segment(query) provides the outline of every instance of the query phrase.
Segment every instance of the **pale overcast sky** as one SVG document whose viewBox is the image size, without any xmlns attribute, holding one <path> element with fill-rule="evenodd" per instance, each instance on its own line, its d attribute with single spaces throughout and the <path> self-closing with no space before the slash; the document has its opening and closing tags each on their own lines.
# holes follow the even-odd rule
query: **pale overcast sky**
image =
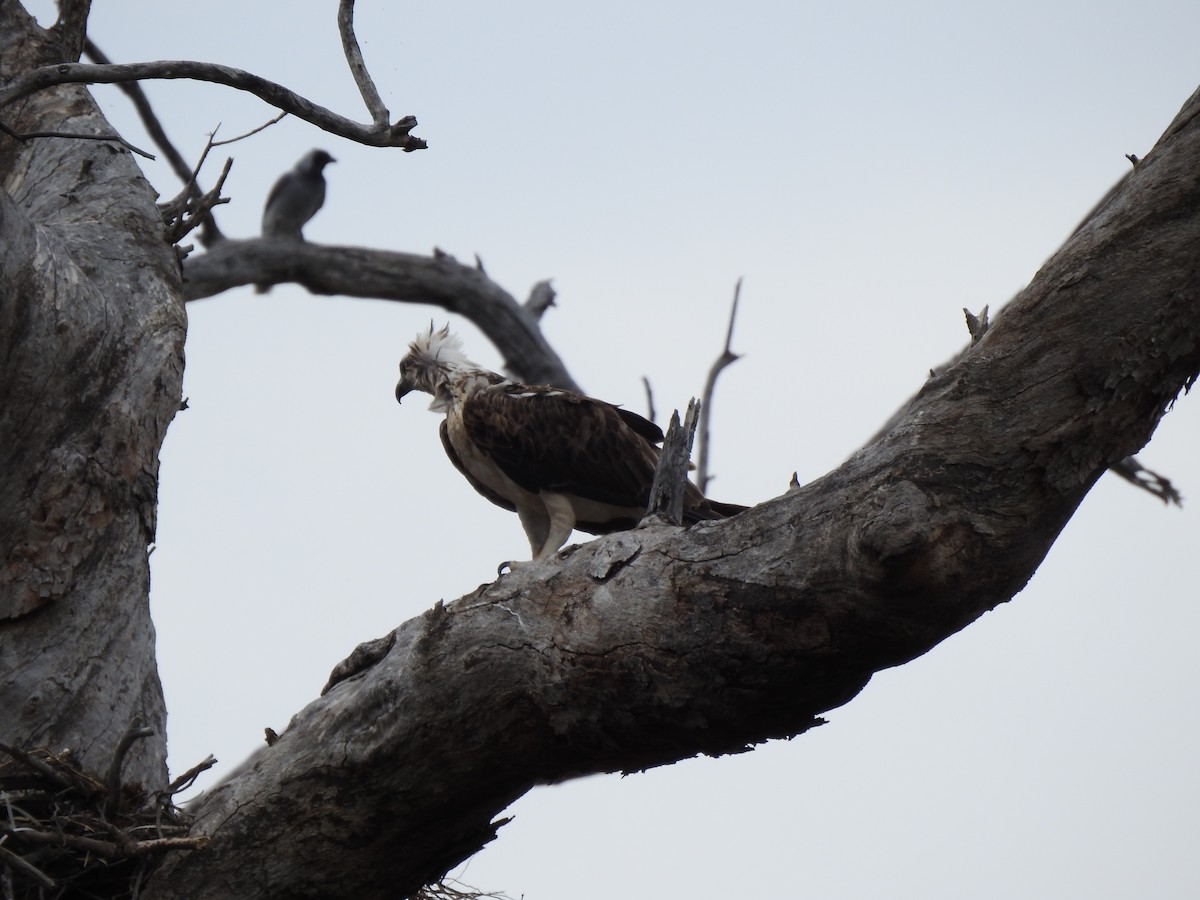
<svg viewBox="0 0 1200 900">
<path fill-rule="evenodd" d="M 431 149 L 410 155 L 350 145 L 292 119 L 222 151 L 236 158 L 218 221 L 231 237 L 255 235 L 269 184 L 312 146 L 333 153 L 327 204 L 305 231 L 311 241 L 481 257 L 490 275 L 519 298 L 548 276 L 560 294 L 543 327 L 578 381 L 595 396 L 643 409 L 642 375 L 652 380 L 660 414 L 696 395 L 721 343 L 734 281 L 745 278 L 734 348 L 745 357 L 724 375 L 714 405 L 713 496 L 749 504 L 783 492 L 793 471 L 808 482 L 848 457 L 967 338 L 961 308 L 1001 307 L 1129 165 L 1124 153 L 1146 154 L 1198 83 L 1196 2 L 817 3 L 803 2 L 374 2 L 359 2 L 357 28 L 366 59 L 394 116 L 413 113 Z M 692 760 L 629 778 L 601 777 L 536 791 L 513 806 L 514 821 L 461 874 L 468 883 L 532 900 L 770 897 L 871 898 L 1193 898 L 1200 895 L 1200 664 L 1196 652 L 1200 414 L 1189 396 L 1168 417 L 1141 459 L 1172 477 L 1192 501 L 1180 512 L 1107 476 L 1090 495 L 1024 593 L 919 660 L 881 675 L 819 730 L 735 758 Z M 322 296 L 282 285 L 264 298 L 244 289 L 189 306 L 185 410 L 167 434 L 152 593 L 175 773 L 214 752 L 226 773 L 317 694 L 331 667 L 364 641 L 491 578 L 497 563 L 527 550 L 517 518 L 482 501 L 443 457 L 434 414 L 393 400 L 397 358 L 439 309 Z M 91 36 L 117 62 L 186 57 L 247 68 L 352 118 L 367 118 L 341 55 L 332 2 L 96 2 Z M 273 112 L 253 97 L 215 86 L 162 81 L 146 87 L 170 135 L 191 159 L 216 125 L 227 138 L 263 123 Z M 150 146 L 122 95 L 96 88 L 115 125 L 133 142 Z M 497 367 L 498 354 L 470 327 L 452 319 L 478 362 Z M 145 169 L 164 197 L 180 187 L 160 163 Z"/>
</svg>

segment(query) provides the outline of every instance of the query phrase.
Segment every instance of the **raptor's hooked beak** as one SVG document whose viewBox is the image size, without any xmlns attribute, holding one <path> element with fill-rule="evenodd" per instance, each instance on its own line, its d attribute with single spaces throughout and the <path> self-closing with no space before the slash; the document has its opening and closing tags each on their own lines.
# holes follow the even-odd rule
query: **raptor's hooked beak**
<svg viewBox="0 0 1200 900">
<path fill-rule="evenodd" d="M 398 382 L 395 389 L 395 396 L 398 403 L 402 403 L 403 398 L 415 388 L 406 378 L 402 377 Z"/>
</svg>

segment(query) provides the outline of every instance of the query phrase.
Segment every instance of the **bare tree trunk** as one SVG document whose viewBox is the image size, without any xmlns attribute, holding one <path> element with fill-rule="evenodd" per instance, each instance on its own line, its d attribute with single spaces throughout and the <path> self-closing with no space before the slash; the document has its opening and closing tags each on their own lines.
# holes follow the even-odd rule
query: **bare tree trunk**
<svg viewBox="0 0 1200 900">
<path fill-rule="evenodd" d="M 141 718 L 157 735 L 136 744 L 126 761 L 125 778 L 155 790 L 165 784 L 165 710 L 158 677 L 148 602 L 148 552 L 154 536 L 159 451 L 166 427 L 179 405 L 185 326 L 178 262 L 165 240 L 153 193 L 127 151 L 105 142 L 56 139 L 0 139 L 0 486 L 0 741 L 21 747 L 71 748 L 85 768 L 103 774 L 130 720 Z M 111 130 L 83 88 L 72 86 L 39 93 L 4 109 L 4 123 L 18 132 L 55 131 L 94 133 Z M 61 53 L 12 1 L 0 4 L 0 71 L 10 73 L 61 59 Z"/>
</svg>

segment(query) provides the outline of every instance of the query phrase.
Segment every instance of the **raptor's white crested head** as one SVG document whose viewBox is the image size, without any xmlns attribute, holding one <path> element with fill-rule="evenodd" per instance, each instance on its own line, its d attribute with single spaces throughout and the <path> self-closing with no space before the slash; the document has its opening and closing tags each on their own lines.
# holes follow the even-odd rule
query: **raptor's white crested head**
<svg viewBox="0 0 1200 900">
<path fill-rule="evenodd" d="M 428 331 L 420 333 L 409 345 L 408 352 L 399 363 L 400 378 L 395 390 L 398 403 L 408 393 L 415 389 L 434 395 L 436 405 L 440 398 L 439 389 L 459 375 L 479 371 L 479 367 L 465 356 L 460 338 L 450 332 L 448 324 L 437 330 L 431 321 Z"/>
</svg>

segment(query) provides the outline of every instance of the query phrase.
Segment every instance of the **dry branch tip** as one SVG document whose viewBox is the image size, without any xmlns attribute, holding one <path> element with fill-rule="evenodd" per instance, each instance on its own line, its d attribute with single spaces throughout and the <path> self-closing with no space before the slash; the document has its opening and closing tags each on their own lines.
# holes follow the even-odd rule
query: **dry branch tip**
<svg viewBox="0 0 1200 900">
<path fill-rule="evenodd" d="M 962 310 L 966 321 L 972 344 L 976 343 L 983 338 L 990 325 L 989 320 L 989 306 L 985 305 L 978 316 L 974 315 L 966 307 Z M 932 376 L 933 370 L 930 371 Z"/>
</svg>

